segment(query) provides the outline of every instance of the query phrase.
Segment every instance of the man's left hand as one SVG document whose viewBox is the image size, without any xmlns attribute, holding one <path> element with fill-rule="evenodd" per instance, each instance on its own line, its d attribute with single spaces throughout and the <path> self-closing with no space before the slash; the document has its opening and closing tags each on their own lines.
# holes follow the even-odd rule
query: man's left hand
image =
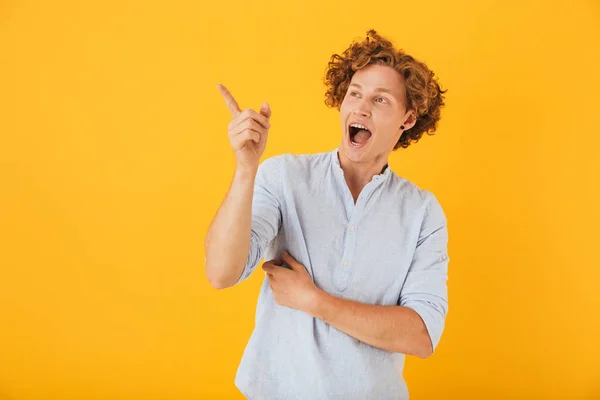
<svg viewBox="0 0 600 400">
<path fill-rule="evenodd" d="M 300 310 L 306 312 L 313 309 L 317 302 L 321 291 L 314 283 L 310 275 L 304 266 L 293 258 L 285 249 L 282 254 L 282 260 L 273 260 L 263 263 L 262 268 L 265 272 L 277 304 Z M 284 263 L 287 264 L 291 269 L 280 266 Z"/>
</svg>

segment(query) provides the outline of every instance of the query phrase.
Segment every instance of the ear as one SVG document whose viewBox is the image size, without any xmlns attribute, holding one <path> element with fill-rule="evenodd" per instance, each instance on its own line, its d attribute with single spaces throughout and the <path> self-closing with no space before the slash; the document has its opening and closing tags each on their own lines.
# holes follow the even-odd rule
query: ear
<svg viewBox="0 0 600 400">
<path fill-rule="evenodd" d="M 405 116 L 405 120 L 403 124 L 404 128 L 403 130 L 405 131 L 413 127 L 416 123 L 416 111 L 412 110 L 409 110 Z"/>
</svg>

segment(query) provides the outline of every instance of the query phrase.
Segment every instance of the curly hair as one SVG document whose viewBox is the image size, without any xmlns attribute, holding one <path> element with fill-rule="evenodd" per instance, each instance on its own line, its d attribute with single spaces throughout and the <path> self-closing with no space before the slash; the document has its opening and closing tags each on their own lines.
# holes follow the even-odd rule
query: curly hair
<svg viewBox="0 0 600 400">
<path fill-rule="evenodd" d="M 355 72 L 361 68 L 371 64 L 385 65 L 394 68 L 404 79 L 407 111 L 411 109 L 415 111 L 417 120 L 413 127 L 403 132 L 394 148 L 407 148 L 414 140 L 415 144 L 424 134 L 433 135 L 437 128 L 441 109 L 445 104 L 443 95 L 448 90 L 441 90 L 434 73 L 422 62 L 416 60 L 401 49 L 395 49 L 392 43 L 387 39 L 378 34 L 372 29 L 367 32 L 367 38 L 359 43 L 354 42 L 340 55 L 336 54 L 332 55 L 327 67 L 324 82 L 327 88 L 325 99 L 325 104 L 329 107 L 335 107 L 339 110 Z"/>
</svg>

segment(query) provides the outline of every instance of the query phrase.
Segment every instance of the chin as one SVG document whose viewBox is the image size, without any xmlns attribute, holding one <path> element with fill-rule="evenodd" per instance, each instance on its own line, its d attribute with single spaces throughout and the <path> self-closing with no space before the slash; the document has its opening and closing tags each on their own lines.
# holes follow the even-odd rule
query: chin
<svg viewBox="0 0 600 400">
<path fill-rule="evenodd" d="M 373 158 L 371 152 L 374 139 L 373 137 L 369 138 L 361 147 L 357 147 L 351 143 L 349 135 L 345 135 L 342 143 L 341 150 L 342 154 L 348 159 L 354 162 L 364 162 L 372 158 Z"/>
</svg>

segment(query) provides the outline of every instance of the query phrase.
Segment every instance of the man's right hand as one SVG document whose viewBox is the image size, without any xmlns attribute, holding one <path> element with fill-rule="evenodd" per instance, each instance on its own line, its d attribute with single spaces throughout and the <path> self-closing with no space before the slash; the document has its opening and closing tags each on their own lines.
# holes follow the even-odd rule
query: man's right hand
<svg viewBox="0 0 600 400">
<path fill-rule="evenodd" d="M 228 126 L 228 134 L 231 146 L 235 154 L 238 169 L 255 172 L 258 168 L 260 158 L 265 150 L 270 122 L 271 111 L 268 103 L 263 103 L 259 113 L 249 108 L 241 111 L 236 101 L 225 86 L 218 84 L 217 87 L 224 98 L 227 106 L 231 113 L 232 119 Z"/>
</svg>

